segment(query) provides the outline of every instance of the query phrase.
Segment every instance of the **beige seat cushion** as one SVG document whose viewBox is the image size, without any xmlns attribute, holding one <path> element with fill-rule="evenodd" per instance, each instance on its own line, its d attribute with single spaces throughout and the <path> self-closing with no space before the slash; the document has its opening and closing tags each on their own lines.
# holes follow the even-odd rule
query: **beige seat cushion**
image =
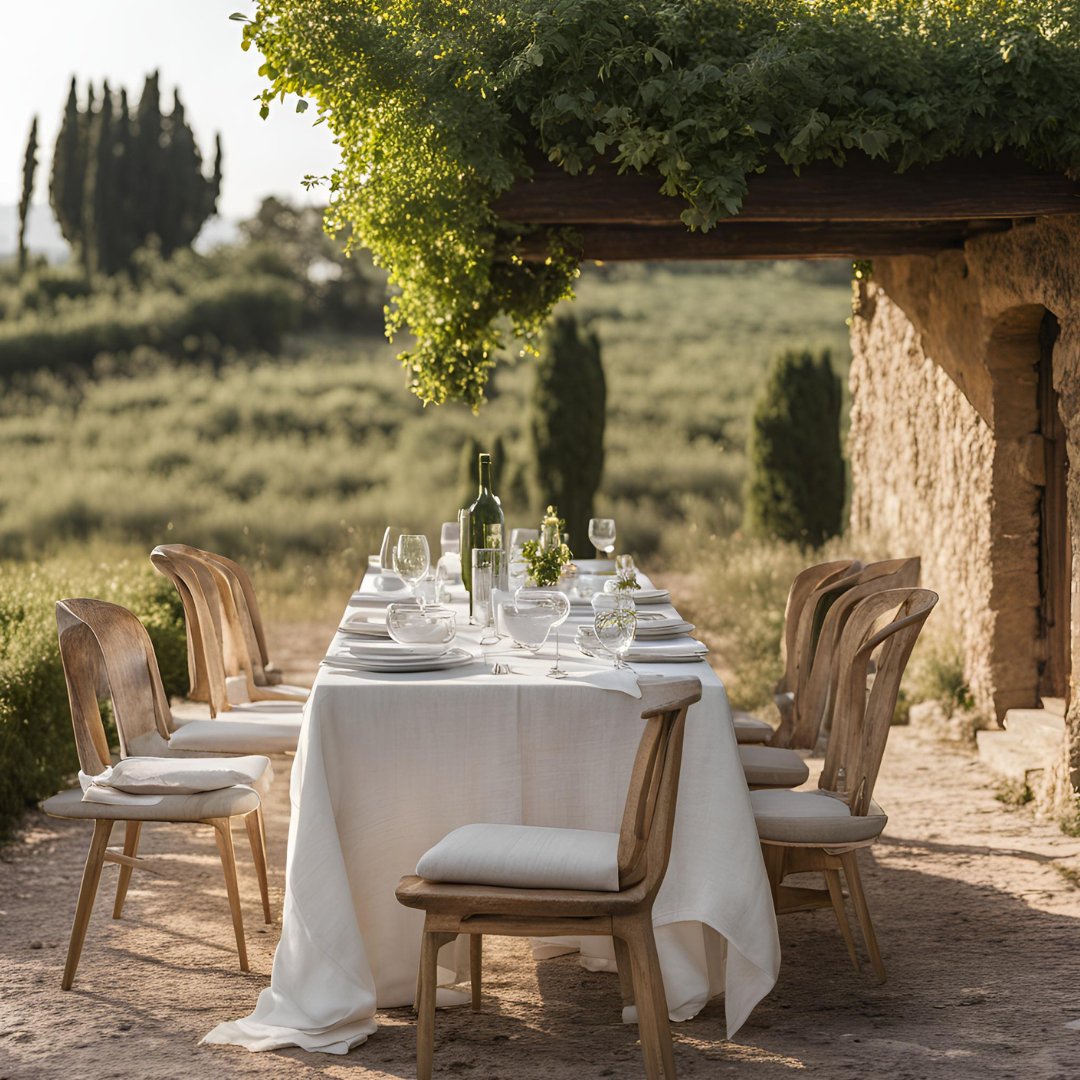
<svg viewBox="0 0 1080 1080">
<path fill-rule="evenodd" d="M 247 814 L 260 806 L 260 796 L 252 787 L 234 786 L 207 793 L 191 795 L 161 795 L 153 805 L 122 805 L 83 801 L 83 793 L 79 788 L 62 792 L 44 801 L 42 808 L 48 815 L 60 818 L 153 821 L 199 821 Z"/>
<path fill-rule="evenodd" d="M 806 782 L 809 777 L 809 769 L 805 761 L 794 751 L 785 748 L 756 745 L 739 745 L 739 754 L 748 785 L 763 788 L 795 788 Z"/>
<path fill-rule="evenodd" d="M 300 717 L 257 721 L 250 719 L 233 721 L 234 709 L 217 718 L 189 721 L 173 732 L 169 740 L 169 749 L 189 752 L 247 754 L 265 754 L 296 751 L 300 729 Z"/>
<path fill-rule="evenodd" d="M 752 791 L 750 796 L 760 839 L 784 843 L 807 844 L 826 846 L 840 845 L 874 839 L 881 833 L 888 818 L 876 803 L 871 803 L 870 812 L 867 816 L 852 816 L 847 805 L 838 799 L 822 793 L 779 790 Z"/>
<path fill-rule="evenodd" d="M 126 757 L 107 769 L 101 776 L 93 778 L 95 783 L 129 794 L 156 795 L 181 795 L 198 794 L 238 785 L 267 789 L 273 776 L 271 762 L 265 756 L 250 756 L 201 758 L 191 757 Z"/>
<path fill-rule="evenodd" d="M 534 888 L 567 889 L 612 892 L 619 891 L 618 853 L 619 833 L 500 824 L 473 824 L 454 830 L 421 857 L 415 872 L 427 881 L 530 889 Z"/>
<path fill-rule="evenodd" d="M 764 743 L 772 736 L 774 731 L 773 727 L 766 722 L 746 712 L 736 710 L 732 713 L 737 742 L 743 744 Z"/>
<path fill-rule="evenodd" d="M 283 701 L 266 700 L 262 701 L 235 704 L 218 715 L 226 716 L 230 719 L 243 720 L 295 720 L 298 724 L 304 713 L 304 703 L 299 701 Z"/>
</svg>

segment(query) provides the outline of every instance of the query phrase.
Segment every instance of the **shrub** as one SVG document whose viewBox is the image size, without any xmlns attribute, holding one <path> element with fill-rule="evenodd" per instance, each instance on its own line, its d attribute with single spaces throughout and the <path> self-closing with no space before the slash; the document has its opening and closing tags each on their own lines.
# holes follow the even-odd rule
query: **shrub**
<svg viewBox="0 0 1080 1080">
<path fill-rule="evenodd" d="M 0 322 L 0 375 L 43 370 L 88 369 L 102 353 L 127 353 L 147 344 L 170 356 L 183 358 L 197 350 L 214 355 L 224 346 L 244 350 L 261 349 L 272 353 L 280 350 L 284 334 L 298 323 L 298 302 L 294 287 L 278 277 L 256 277 L 197 281 L 184 293 L 166 290 L 99 292 L 83 301 L 72 300 L 47 309 Z"/>
<path fill-rule="evenodd" d="M 187 688 L 186 645 L 182 608 L 174 588 L 150 568 L 128 560 L 105 562 L 79 556 L 36 563 L 0 563 L 0 836 L 8 833 L 26 807 L 54 793 L 78 768 L 64 677 L 58 649 L 54 605 L 57 598 L 87 596 L 113 601 L 133 610 L 145 624 L 154 645 L 167 694 L 182 694 Z"/>
<path fill-rule="evenodd" d="M 845 471 L 840 442 L 841 389 L 827 350 L 816 359 L 809 351 L 783 353 L 774 364 L 754 409 L 749 447 L 750 472 L 746 500 L 747 526 L 751 532 L 814 548 L 841 532 L 845 482 Z"/>
</svg>

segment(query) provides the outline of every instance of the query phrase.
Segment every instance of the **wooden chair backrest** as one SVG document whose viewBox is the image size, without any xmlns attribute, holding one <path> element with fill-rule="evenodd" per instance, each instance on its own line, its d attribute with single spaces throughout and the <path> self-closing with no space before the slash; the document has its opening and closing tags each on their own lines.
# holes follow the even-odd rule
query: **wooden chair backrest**
<svg viewBox="0 0 1080 1080">
<path fill-rule="evenodd" d="M 240 565 L 220 554 L 186 545 L 168 545 L 169 550 L 199 561 L 213 575 L 220 599 L 218 616 L 223 633 L 223 644 L 226 675 L 244 675 L 257 685 L 268 685 L 265 635 L 261 615 L 250 578 Z"/>
<path fill-rule="evenodd" d="M 838 678 L 834 726 L 818 787 L 842 795 L 854 814 L 865 815 L 869 810 L 904 670 L 921 629 L 938 599 L 938 594 L 924 588 L 904 588 L 875 592 L 859 601 L 850 613 L 840 639 L 837 657 Z M 867 689 L 870 661 L 876 655 L 876 670 L 871 688 Z M 844 771 L 844 784 L 839 784 L 841 767 Z M 881 622 L 885 616 L 890 620 L 882 627 Z"/>
<path fill-rule="evenodd" d="M 158 571 L 172 581 L 182 599 L 188 631 L 189 653 L 189 673 L 192 677 L 190 695 L 192 699 L 209 702 L 211 717 L 228 710 L 222 611 L 217 581 L 212 572 L 202 561 L 186 553 L 183 545 L 160 545 L 151 552 L 151 562 Z"/>
<path fill-rule="evenodd" d="M 776 688 L 778 692 L 794 690 L 798 663 L 798 633 L 801 616 L 808 600 L 815 591 L 825 583 L 840 579 L 858 569 L 860 563 L 851 559 L 841 559 L 811 566 L 796 575 L 789 590 L 784 617 L 784 672 Z"/>
<path fill-rule="evenodd" d="M 687 709 L 701 698 L 701 683 L 695 678 L 682 678 L 675 680 L 665 680 L 654 692 L 662 695 L 660 704 L 641 713 L 647 724 L 638 746 L 623 814 L 618 851 L 619 879 L 621 890 L 644 882 L 646 894 L 652 896 L 658 891 L 668 864 L 676 806 Z"/>
<path fill-rule="evenodd" d="M 100 600 L 79 598 L 57 601 L 56 614 L 60 649 L 80 766 L 89 776 L 101 772 L 111 761 L 100 709 L 99 697 L 104 689 L 110 697 L 122 755 L 160 755 L 168 752 L 168 705 L 150 638 L 138 618 L 124 607 Z"/>
<path fill-rule="evenodd" d="M 785 745 L 795 748 L 814 749 L 822 730 L 830 731 L 832 707 L 836 699 L 836 681 L 837 669 L 834 660 L 843 630 L 851 613 L 860 601 L 875 592 L 918 586 L 922 561 L 917 557 L 881 561 L 867 565 L 848 578 L 838 583 L 841 587 L 831 598 L 823 619 L 806 677 L 802 682 L 794 701 L 791 735 Z"/>
</svg>

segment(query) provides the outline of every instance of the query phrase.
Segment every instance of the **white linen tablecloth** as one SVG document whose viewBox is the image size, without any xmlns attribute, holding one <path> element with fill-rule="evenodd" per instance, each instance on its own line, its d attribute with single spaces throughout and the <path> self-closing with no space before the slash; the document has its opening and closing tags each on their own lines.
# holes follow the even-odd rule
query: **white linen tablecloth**
<svg viewBox="0 0 1080 1080">
<path fill-rule="evenodd" d="M 482 651 L 486 660 L 445 672 L 393 674 L 320 670 L 308 703 L 293 769 L 283 923 L 270 983 L 250 1016 L 217 1026 L 203 1041 L 264 1050 L 294 1045 L 313 1051 L 345 1053 L 375 1031 L 375 1009 L 413 1004 L 423 913 L 398 905 L 394 888 L 425 851 L 456 827 L 480 821 L 617 831 L 642 724 L 640 700 L 573 679 L 545 679 L 555 651 L 550 642 L 536 659 L 508 651 L 507 641 Z M 671 861 L 653 910 L 657 943 L 672 1020 L 690 1019 L 714 996 L 724 993 L 728 1036 L 732 1036 L 776 980 L 780 957 L 775 918 L 724 687 L 707 664 L 634 664 L 639 674 L 700 678 L 704 694 L 688 715 Z M 440 979 L 445 984 L 468 976 L 467 948 L 461 938 L 440 953 Z M 581 964 L 592 970 L 616 970 L 609 939 L 582 939 Z M 562 663 L 571 673 L 601 669 L 608 662 L 583 658 L 571 643 L 572 627 L 562 627 Z M 467 608 L 458 602 L 459 644 L 480 654 L 477 631 L 467 626 Z M 534 947 L 537 957 L 556 955 L 579 943 L 550 939 Z M 512 663 L 514 675 L 491 676 L 492 656 Z M 670 605 L 648 608 L 674 614 Z"/>
</svg>

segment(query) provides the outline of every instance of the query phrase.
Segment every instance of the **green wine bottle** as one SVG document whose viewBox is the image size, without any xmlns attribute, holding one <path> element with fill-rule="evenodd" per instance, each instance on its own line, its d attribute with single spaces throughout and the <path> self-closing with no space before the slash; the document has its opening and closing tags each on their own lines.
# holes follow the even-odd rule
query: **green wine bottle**
<svg viewBox="0 0 1080 1080">
<path fill-rule="evenodd" d="M 499 498 L 491 491 L 491 455 L 483 452 L 479 456 L 479 489 L 477 497 L 468 508 L 469 534 L 461 536 L 460 547 L 463 582 L 471 594 L 471 554 L 473 548 L 503 548 L 505 519 Z"/>
</svg>

